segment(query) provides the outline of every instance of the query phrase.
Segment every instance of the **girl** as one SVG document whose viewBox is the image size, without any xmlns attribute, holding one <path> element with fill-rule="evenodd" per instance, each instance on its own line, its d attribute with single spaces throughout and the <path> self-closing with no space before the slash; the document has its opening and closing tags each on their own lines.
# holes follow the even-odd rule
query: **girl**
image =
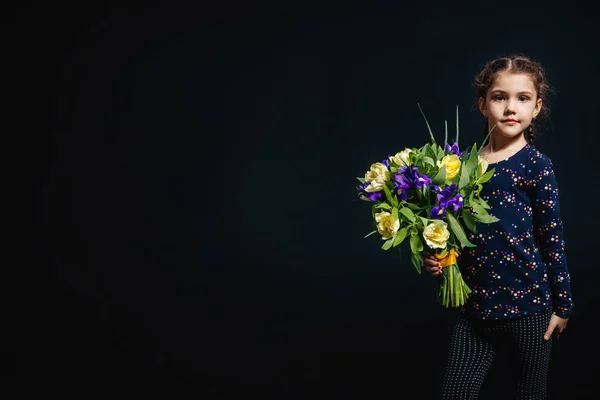
<svg viewBox="0 0 600 400">
<path fill-rule="evenodd" d="M 471 296 L 462 308 L 450 340 L 450 350 L 441 390 L 441 399 L 477 399 L 484 379 L 493 362 L 499 346 L 508 345 L 517 375 L 517 399 L 544 399 L 547 395 L 547 375 L 552 338 L 557 339 L 566 326 L 574 305 L 571 296 L 570 279 L 564 250 L 563 227 L 559 210 L 558 188 L 551 159 L 534 147 L 535 123 L 547 111 L 544 103 L 549 90 L 542 65 L 524 56 L 508 56 L 489 61 L 475 79 L 478 107 L 485 120 L 484 135 L 491 131 L 488 144 L 481 150 L 482 161 L 495 170 L 493 177 L 483 186 L 481 196 L 490 206 L 489 213 L 499 218 L 499 223 L 477 225 L 477 234 L 469 233 L 469 239 L 478 246 L 462 251 L 459 265 L 465 280 L 472 290 Z M 434 276 L 441 275 L 441 267 L 435 257 L 426 254 L 423 261 L 426 270 Z"/>
</svg>

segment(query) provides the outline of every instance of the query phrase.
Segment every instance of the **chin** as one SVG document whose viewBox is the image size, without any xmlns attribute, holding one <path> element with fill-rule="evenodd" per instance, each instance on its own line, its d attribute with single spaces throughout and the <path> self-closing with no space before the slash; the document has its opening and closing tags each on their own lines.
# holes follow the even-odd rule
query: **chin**
<svg viewBox="0 0 600 400">
<path fill-rule="evenodd" d="M 514 138 L 522 134 L 525 130 L 518 128 L 507 129 L 503 128 L 498 128 L 498 133 L 500 133 L 503 137 L 510 138 Z"/>
</svg>

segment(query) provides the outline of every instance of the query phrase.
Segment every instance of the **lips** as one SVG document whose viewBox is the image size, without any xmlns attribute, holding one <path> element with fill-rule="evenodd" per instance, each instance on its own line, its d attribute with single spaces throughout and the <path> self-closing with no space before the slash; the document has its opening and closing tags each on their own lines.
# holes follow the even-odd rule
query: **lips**
<svg viewBox="0 0 600 400">
<path fill-rule="evenodd" d="M 512 119 L 505 119 L 507 120 L 503 120 L 502 122 L 507 123 L 515 123 L 519 121 Z"/>
</svg>

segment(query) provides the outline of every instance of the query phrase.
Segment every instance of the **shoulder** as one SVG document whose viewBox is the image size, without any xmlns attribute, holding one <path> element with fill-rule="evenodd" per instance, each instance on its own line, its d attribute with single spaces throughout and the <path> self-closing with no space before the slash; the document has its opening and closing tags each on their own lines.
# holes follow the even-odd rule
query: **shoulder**
<svg viewBox="0 0 600 400">
<path fill-rule="evenodd" d="M 524 181 L 525 190 L 531 195 L 537 195 L 538 184 L 549 179 L 555 180 L 552 160 L 549 156 L 532 145 L 528 145 L 526 160 L 524 160 L 524 164 L 526 172 L 525 183 Z"/>
<path fill-rule="evenodd" d="M 551 159 L 549 156 L 532 145 L 528 145 L 527 152 L 527 163 L 530 173 L 533 173 L 533 177 L 543 171 L 553 171 L 553 164 Z"/>
</svg>

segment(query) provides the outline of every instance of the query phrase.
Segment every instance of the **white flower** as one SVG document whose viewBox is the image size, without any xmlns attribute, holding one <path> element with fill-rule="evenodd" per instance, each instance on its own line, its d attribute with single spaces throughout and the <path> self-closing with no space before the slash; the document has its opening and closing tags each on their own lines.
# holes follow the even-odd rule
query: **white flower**
<svg viewBox="0 0 600 400">
<path fill-rule="evenodd" d="M 383 190 L 386 182 L 390 181 L 390 173 L 388 169 L 384 164 L 380 163 L 375 163 L 371 165 L 370 170 L 366 172 L 365 177 L 365 181 L 369 183 L 369 184 L 365 189 L 366 192 L 377 192 Z"/>
<path fill-rule="evenodd" d="M 442 249 L 446 247 L 447 241 L 449 239 L 450 233 L 447 228 L 447 223 L 443 221 L 437 222 L 432 222 L 427 225 L 424 229 L 422 234 L 428 246 L 432 248 L 438 248 Z"/>
</svg>

